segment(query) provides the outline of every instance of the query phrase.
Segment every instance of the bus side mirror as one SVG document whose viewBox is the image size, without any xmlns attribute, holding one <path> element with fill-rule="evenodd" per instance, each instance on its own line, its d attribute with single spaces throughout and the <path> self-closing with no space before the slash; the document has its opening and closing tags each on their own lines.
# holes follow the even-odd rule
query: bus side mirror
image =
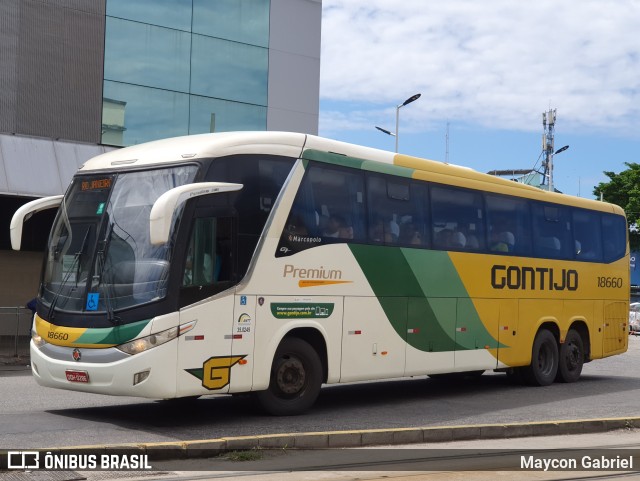
<svg viewBox="0 0 640 481">
<path fill-rule="evenodd" d="M 243 189 L 243 184 L 216 182 L 203 182 L 185 185 L 174 188 L 166 192 L 159 197 L 153 205 L 150 214 L 149 223 L 150 233 L 150 241 L 152 245 L 161 245 L 168 242 L 173 218 L 175 212 L 181 204 L 192 198 L 225 192 L 237 191 Z"/>
<path fill-rule="evenodd" d="M 58 208 L 62 202 L 64 195 L 57 195 L 34 200 L 20 207 L 14 214 L 10 223 L 10 236 L 12 249 L 18 251 L 21 249 L 21 242 L 24 222 L 28 220 L 34 214 L 40 211 L 52 208 Z"/>
</svg>

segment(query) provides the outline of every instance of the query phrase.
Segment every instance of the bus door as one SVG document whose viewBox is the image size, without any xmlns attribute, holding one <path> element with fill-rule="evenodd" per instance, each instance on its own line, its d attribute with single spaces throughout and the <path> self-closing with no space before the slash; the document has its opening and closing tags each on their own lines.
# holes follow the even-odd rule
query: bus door
<svg viewBox="0 0 640 481">
<path fill-rule="evenodd" d="M 180 325 L 195 321 L 195 327 L 187 333 L 179 338 L 178 367 L 178 395 L 182 396 L 209 393 L 228 392 L 233 357 L 232 347 L 234 320 L 234 295 L 216 296 L 236 284 L 236 218 L 226 209 L 198 208 L 192 221 L 188 241 L 184 250 L 182 262 L 183 266 L 180 293 Z"/>
<path fill-rule="evenodd" d="M 249 391 L 252 385 L 254 362 L 254 350 L 256 327 L 256 310 L 257 296 L 240 294 L 235 296 L 233 322 L 231 333 L 232 342 L 231 353 L 231 358 L 229 364 L 231 368 L 230 387 L 233 392 Z"/>
</svg>

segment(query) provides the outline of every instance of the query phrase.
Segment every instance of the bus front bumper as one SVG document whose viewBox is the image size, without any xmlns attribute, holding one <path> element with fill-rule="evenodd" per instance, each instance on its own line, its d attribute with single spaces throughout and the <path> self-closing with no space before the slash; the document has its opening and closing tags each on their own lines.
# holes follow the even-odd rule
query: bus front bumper
<svg viewBox="0 0 640 481">
<path fill-rule="evenodd" d="M 149 350 L 114 362 L 96 363 L 74 361 L 72 348 L 68 348 L 68 361 L 48 356 L 31 342 L 30 347 L 32 374 L 39 385 L 47 387 L 108 395 L 131 396 L 158 399 L 167 399 L 176 397 L 176 383 L 177 339 Z"/>
</svg>

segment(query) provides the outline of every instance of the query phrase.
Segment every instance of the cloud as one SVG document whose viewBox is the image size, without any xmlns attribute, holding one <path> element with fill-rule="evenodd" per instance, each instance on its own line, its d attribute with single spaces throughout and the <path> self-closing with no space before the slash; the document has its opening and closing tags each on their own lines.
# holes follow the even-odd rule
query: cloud
<svg viewBox="0 0 640 481">
<path fill-rule="evenodd" d="M 540 0 L 533 2 L 458 0 L 404 0 L 396 2 L 385 0 L 324 0 L 321 69 L 321 100 L 333 107 L 347 101 L 369 106 L 345 115 L 339 107 L 321 112 L 321 130 L 334 130 L 333 122 L 337 120 L 342 128 L 371 128 L 371 118 L 393 119 L 394 106 L 416 92 L 422 93 L 422 98 L 403 113 L 417 129 L 427 129 L 446 120 L 502 129 L 540 130 L 541 113 L 551 107 L 558 109 L 558 121 L 566 131 L 613 131 L 629 136 L 640 135 L 640 47 L 636 33 L 640 20 L 640 0 Z"/>
</svg>

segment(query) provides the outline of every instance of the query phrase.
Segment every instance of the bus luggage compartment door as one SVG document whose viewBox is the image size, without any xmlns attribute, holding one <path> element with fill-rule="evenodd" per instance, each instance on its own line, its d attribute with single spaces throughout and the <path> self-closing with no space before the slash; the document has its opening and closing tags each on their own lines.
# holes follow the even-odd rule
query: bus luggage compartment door
<svg viewBox="0 0 640 481">
<path fill-rule="evenodd" d="M 624 302 L 615 302 L 605 303 L 604 308 L 604 328 L 603 351 L 604 356 L 610 355 L 623 352 L 627 349 L 628 337 L 628 303 Z"/>
<path fill-rule="evenodd" d="M 498 327 L 500 316 L 500 301 L 493 299 L 480 299 L 458 298 L 457 303 L 456 329 L 455 336 L 455 371 L 469 371 L 489 369 L 494 369 L 498 366 L 496 353 L 499 346 L 498 340 L 499 338 Z"/>
</svg>

